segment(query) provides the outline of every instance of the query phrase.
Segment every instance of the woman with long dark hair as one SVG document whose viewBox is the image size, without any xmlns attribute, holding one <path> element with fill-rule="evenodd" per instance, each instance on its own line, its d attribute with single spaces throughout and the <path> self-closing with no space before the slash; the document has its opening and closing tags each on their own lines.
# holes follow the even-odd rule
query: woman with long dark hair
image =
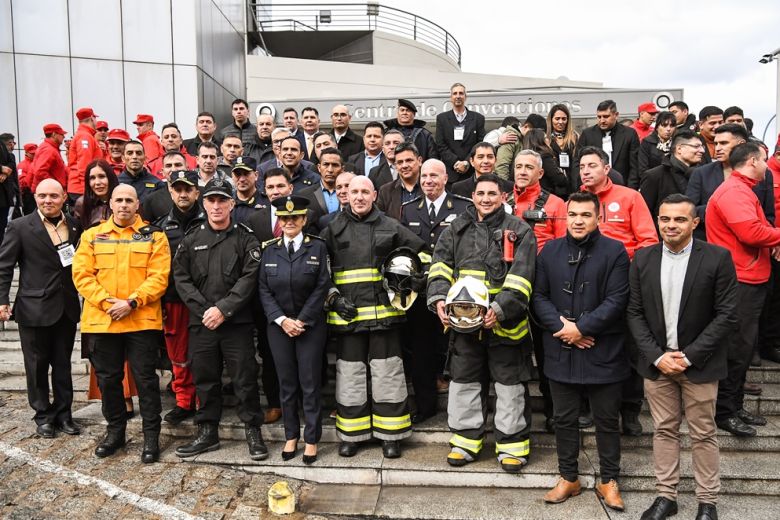
<svg viewBox="0 0 780 520">
<path fill-rule="evenodd" d="M 577 179 L 580 170 L 573 164 L 574 158 L 574 152 L 579 136 L 573 127 L 570 112 L 567 106 L 563 104 L 557 104 L 551 107 L 547 117 L 547 133 L 553 153 L 558 165 L 565 174 L 567 178 L 569 187 L 569 193 L 576 190 L 578 184 Z"/>
<path fill-rule="evenodd" d="M 569 182 L 566 175 L 559 166 L 544 130 L 536 128 L 527 131 L 523 139 L 523 149 L 529 149 L 534 151 L 541 155 L 542 159 L 542 166 L 544 173 L 540 180 L 540 184 L 543 190 L 556 195 L 565 200 L 570 192 Z"/>
<path fill-rule="evenodd" d="M 639 154 L 639 165 L 640 179 L 644 177 L 644 173 L 648 170 L 657 166 L 661 165 L 663 158 L 669 155 L 672 141 L 672 136 L 676 128 L 676 116 L 671 112 L 665 111 L 657 114 L 653 132 L 643 139 L 640 145 Z"/>
</svg>

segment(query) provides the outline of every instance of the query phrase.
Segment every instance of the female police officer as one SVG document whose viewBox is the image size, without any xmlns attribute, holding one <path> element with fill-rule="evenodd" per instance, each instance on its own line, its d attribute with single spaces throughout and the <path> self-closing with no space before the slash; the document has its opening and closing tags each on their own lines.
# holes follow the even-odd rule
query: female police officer
<svg viewBox="0 0 780 520">
<path fill-rule="evenodd" d="M 267 334 L 279 377 L 281 404 L 287 442 L 282 452 L 282 459 L 289 460 L 295 456 L 300 429 L 298 414 L 298 399 L 302 395 L 305 424 L 304 431 L 305 448 L 302 461 L 308 465 L 316 461 L 317 443 L 321 436 L 321 370 L 327 330 L 324 311 L 324 302 L 331 284 L 326 245 L 320 238 L 302 234 L 309 200 L 298 196 L 287 196 L 272 201 L 283 231 L 283 236 L 264 243 L 259 278 L 259 295 L 269 323 Z"/>
</svg>

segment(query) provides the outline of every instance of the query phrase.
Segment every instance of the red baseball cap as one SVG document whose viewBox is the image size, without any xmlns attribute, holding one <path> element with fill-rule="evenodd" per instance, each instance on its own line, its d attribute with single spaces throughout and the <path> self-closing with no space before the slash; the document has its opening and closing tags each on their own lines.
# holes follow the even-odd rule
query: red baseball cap
<svg viewBox="0 0 780 520">
<path fill-rule="evenodd" d="M 137 125 L 140 124 L 149 122 L 154 123 L 154 120 L 152 115 L 146 114 L 138 114 L 136 119 L 133 123 Z"/>
<path fill-rule="evenodd" d="M 638 113 L 646 112 L 648 113 L 655 114 L 659 112 L 659 111 L 655 104 L 651 102 L 647 103 L 644 103 L 638 106 Z"/>
<path fill-rule="evenodd" d="M 105 121 L 97 121 L 96 125 L 96 129 L 100 130 L 101 129 L 109 130 L 109 126 L 107 122 Z"/>
<path fill-rule="evenodd" d="M 38 145 L 34 143 L 26 143 L 28 144 L 24 144 L 23 148 L 25 152 L 31 153 L 36 151 L 38 147 Z"/>
<path fill-rule="evenodd" d="M 68 133 L 63 130 L 59 124 L 52 123 L 44 125 L 43 130 L 44 134 L 56 133 L 64 136 Z"/>
<path fill-rule="evenodd" d="M 77 110 L 76 114 L 76 118 L 80 121 L 92 117 L 99 117 L 94 112 L 91 107 L 85 107 Z"/>
<path fill-rule="evenodd" d="M 126 130 L 122 129 L 113 129 L 109 131 L 107 138 L 108 141 L 113 140 L 128 142 L 130 141 L 130 135 Z"/>
</svg>

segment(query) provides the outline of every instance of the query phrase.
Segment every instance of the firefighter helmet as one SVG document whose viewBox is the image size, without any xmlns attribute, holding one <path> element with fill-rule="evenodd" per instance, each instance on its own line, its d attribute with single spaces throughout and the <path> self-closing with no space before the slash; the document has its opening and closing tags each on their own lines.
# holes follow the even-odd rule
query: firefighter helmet
<svg viewBox="0 0 780 520">
<path fill-rule="evenodd" d="M 455 331 L 465 333 L 473 332 L 482 328 L 485 314 L 489 305 L 489 296 L 487 288 L 483 282 L 469 275 L 458 280 L 449 290 L 445 302 L 445 309 L 452 327 Z"/>
<path fill-rule="evenodd" d="M 411 248 L 401 247 L 391 252 L 386 258 L 382 266 L 383 286 L 387 292 L 390 303 L 394 308 L 405 311 L 409 309 L 417 297 L 417 292 L 412 289 L 412 276 L 423 272 L 422 265 L 417 255 Z"/>
</svg>

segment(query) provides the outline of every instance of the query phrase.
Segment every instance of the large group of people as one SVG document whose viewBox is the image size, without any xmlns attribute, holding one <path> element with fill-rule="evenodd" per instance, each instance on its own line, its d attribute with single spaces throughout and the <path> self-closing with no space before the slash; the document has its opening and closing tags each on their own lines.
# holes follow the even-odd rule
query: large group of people
<svg viewBox="0 0 780 520">
<path fill-rule="evenodd" d="M 399 98 L 395 119 L 366 124 L 362 136 L 352 128 L 348 106 L 333 106 L 330 131 L 321 130 L 318 109 L 284 109 L 280 126 L 267 112 L 250 121 L 248 102 L 237 98 L 231 105 L 232 123 L 218 131 L 213 114 L 197 114 L 194 138 L 184 140 L 176 123 L 165 124 L 158 138 L 153 115 L 138 114 L 136 138 L 99 120 L 90 106 L 77 110 L 78 130 L 68 144 L 66 162 L 60 152 L 66 133 L 57 122 L 43 126 L 43 142 L 24 144 L 25 160 L 16 165 L 10 147 L 2 146 L 0 181 L 0 320 L 17 320 L 25 361 L 29 400 L 40 437 L 81 432 L 71 413 L 73 393 L 69 364 L 78 323 L 108 427 L 94 454 L 106 458 L 125 445 L 129 398 L 137 392 L 144 435 L 142 462 L 158 461 L 161 419 L 174 425 L 194 416 L 198 436 L 174 450 L 182 459 L 218 449 L 224 393 L 235 394 L 252 460 L 269 457 L 260 425 L 283 419 L 286 442 L 280 456 L 287 461 L 297 457 L 303 415 L 303 463 L 315 464 L 324 415 L 321 393 L 329 344 L 336 347 L 335 422 L 342 457 L 353 457 L 371 438 L 380 441 L 384 457 L 397 458 L 414 427 L 436 414 L 437 393 L 448 392 L 447 419 L 452 435 L 446 461 L 457 468 L 475 461 L 485 448 L 490 388 L 495 394 L 492 427 L 497 464 L 505 471 L 518 474 L 532 459 L 529 382 L 537 372 L 544 401 L 545 428 L 555 435 L 560 478 L 543 500 L 557 504 L 582 492 L 578 476 L 579 430 L 594 424 L 601 472 L 595 490 L 609 508 L 624 510 L 620 489 L 621 435 L 641 435 L 639 415 L 644 398 L 651 409 L 658 496 L 641 518 L 658 520 L 676 514 L 682 414 L 689 424 L 699 520 L 715 520 L 719 485 L 717 428 L 738 436 L 753 436 L 766 419 L 744 409 L 744 395 L 762 392 L 745 380 L 748 367 L 764 358 L 780 363 L 780 331 L 772 315 L 780 303 L 780 230 L 774 227 L 780 170 L 780 140 L 772 152 L 752 135 L 740 108 L 703 107 L 697 119 L 682 100 L 661 111 L 651 102 L 638 106 L 639 118 L 622 123 L 614 100 L 605 100 L 596 107 L 596 124 L 578 133 L 566 104 L 554 105 L 546 117 L 508 118 L 487 134 L 484 116 L 468 108 L 466 87 L 457 82 L 450 90 L 452 110 L 437 115 L 435 134 L 427 130 L 412 101 Z M 176 405 L 162 418 L 158 368 L 170 368 Z M 9 288 L 18 265 L 20 285 L 11 311 Z M 269 406 L 263 411 L 258 376 Z M 18 204 L 20 217 L 5 223 Z"/>
</svg>

